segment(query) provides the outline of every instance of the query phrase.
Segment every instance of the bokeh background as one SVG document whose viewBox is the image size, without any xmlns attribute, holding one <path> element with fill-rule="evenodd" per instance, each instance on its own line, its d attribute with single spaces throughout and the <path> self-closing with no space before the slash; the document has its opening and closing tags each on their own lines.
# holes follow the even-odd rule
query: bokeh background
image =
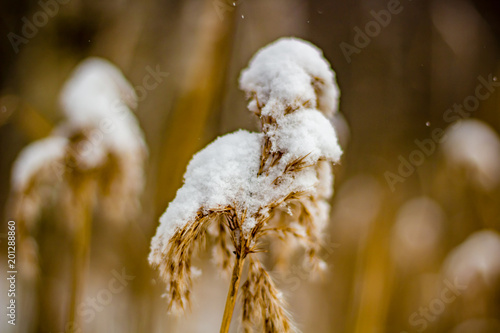
<svg viewBox="0 0 500 333">
<path fill-rule="evenodd" d="M 57 13 L 16 51 L 7 37 L 10 31 L 22 36 L 23 17 L 30 19 L 44 7 L 37 1 L 0 1 L 0 206 L 4 210 L 0 232 L 1 285 L 0 305 L 6 305 L 6 239 L 11 167 L 22 147 L 47 135 L 63 117 L 58 105 L 59 90 L 78 62 L 91 55 L 107 58 L 118 66 L 134 86 L 142 86 L 149 67 L 167 73 L 154 89 L 147 90 L 136 112 L 150 149 L 140 218 L 120 226 L 94 218 L 89 269 L 83 299 L 95 299 L 118 271 L 133 276 L 122 291 L 94 309 L 94 316 L 80 327 L 81 332 L 218 332 L 228 284 L 210 264 L 209 254 L 201 254 L 199 264 L 205 272 L 193 287 L 194 303 L 190 314 L 180 318 L 168 317 L 162 293 L 164 286 L 147 264 L 150 238 L 154 235 L 158 218 L 181 184 L 182 175 L 191 155 L 218 136 L 240 128 L 258 130 L 257 122 L 246 109 L 245 95 L 238 89 L 238 75 L 258 49 L 281 36 L 295 36 L 309 40 L 321 48 L 334 69 L 341 92 L 340 110 L 349 127 L 339 126 L 345 151 L 341 164 L 335 167 L 335 193 L 332 203 L 332 216 L 323 250 L 330 271 L 319 281 L 311 281 L 298 262 L 285 274 L 275 274 L 276 282 L 287 298 L 293 316 L 303 332 L 475 332 L 500 332 L 500 92 L 495 80 L 500 76 L 500 2 L 481 0 L 364 0 L 342 1 L 312 0 L 179 0 L 175 1 L 87 0 L 59 1 Z M 13 331 L 2 313 L 0 332 L 64 332 L 67 304 L 68 240 L 62 227 L 46 216 L 36 237 L 44 257 L 40 271 L 43 277 L 45 293 L 39 293 L 19 272 L 18 324 Z M 373 12 L 389 9 L 398 8 L 386 25 L 370 32 L 369 40 L 347 58 L 340 45 L 356 46 L 357 27 L 364 32 L 367 23 L 374 22 Z M 490 94 L 464 116 L 455 113 L 451 122 L 447 110 L 472 99 L 482 78 L 490 82 Z M 431 143 L 433 130 L 446 129 L 468 117 L 482 121 L 474 131 L 463 125 L 457 135 L 447 135 L 441 144 Z M 418 167 L 400 167 L 411 157 Z M 427 153 L 414 142 L 428 142 Z M 232 332 L 238 332 L 237 320 L 233 321 Z"/>
</svg>

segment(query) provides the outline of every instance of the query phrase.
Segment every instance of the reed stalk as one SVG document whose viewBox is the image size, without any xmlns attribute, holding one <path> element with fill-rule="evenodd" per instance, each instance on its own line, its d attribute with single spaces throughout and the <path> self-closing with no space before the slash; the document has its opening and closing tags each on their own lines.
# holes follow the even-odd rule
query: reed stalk
<svg viewBox="0 0 500 333">
<path fill-rule="evenodd" d="M 244 264 L 245 256 L 238 254 L 235 263 L 233 270 L 231 281 L 226 301 L 224 313 L 221 326 L 220 333 L 225 333 L 229 332 L 230 325 L 234 309 L 240 282 Z"/>
<path fill-rule="evenodd" d="M 79 320 L 77 313 L 78 303 L 80 302 L 84 284 L 84 280 L 86 275 L 88 264 L 92 225 L 91 210 L 91 204 L 89 201 L 88 185 L 83 187 L 76 191 L 75 200 L 73 206 L 75 209 L 73 213 L 75 225 L 73 243 L 73 262 L 69 309 L 67 327 L 71 327 L 71 333 L 79 326 Z"/>
</svg>

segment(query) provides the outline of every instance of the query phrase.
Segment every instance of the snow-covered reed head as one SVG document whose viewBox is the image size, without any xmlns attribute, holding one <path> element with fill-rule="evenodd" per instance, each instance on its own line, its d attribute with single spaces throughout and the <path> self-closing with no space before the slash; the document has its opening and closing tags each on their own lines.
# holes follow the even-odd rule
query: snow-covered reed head
<svg viewBox="0 0 500 333">
<path fill-rule="evenodd" d="M 249 311 L 243 311 L 243 323 L 248 330 L 261 319 L 266 325 L 266 331 L 289 332 L 292 327 L 282 307 L 283 301 L 272 280 L 262 267 L 255 253 L 260 251 L 262 236 L 280 235 L 288 244 L 290 237 L 297 240 L 306 248 L 308 268 L 324 268 L 324 263 L 317 257 L 321 241 L 321 231 L 327 223 L 329 211 L 328 200 L 332 194 L 332 175 L 331 164 L 339 161 L 342 153 L 336 134 L 330 122 L 325 116 L 336 109 L 337 92 L 332 71 L 318 49 L 307 42 L 296 39 L 283 39 L 259 51 L 241 77 L 241 86 L 253 98 L 248 107 L 262 120 L 263 133 L 253 133 L 242 130 L 220 137 L 194 156 L 187 167 L 183 185 L 160 219 L 160 224 L 152 241 L 149 262 L 158 268 L 167 285 L 167 295 L 169 299 L 169 309 L 183 311 L 188 301 L 191 282 L 191 257 L 194 250 L 202 244 L 208 230 L 215 238 L 214 257 L 223 270 L 238 268 L 246 257 L 250 256 L 250 269 L 244 287 L 244 305 Z M 282 251 L 281 256 L 292 256 L 290 251 Z"/>
<path fill-rule="evenodd" d="M 473 185 L 484 190 L 491 190 L 497 186 L 500 182 L 500 140 L 497 133 L 488 125 L 480 120 L 472 119 L 466 119 L 450 127 L 445 131 L 446 139 L 442 145 L 445 156 L 450 165 L 456 168 L 462 168 L 467 171 Z"/>
<path fill-rule="evenodd" d="M 116 219 L 130 219 L 138 209 L 138 197 L 143 187 L 143 166 L 147 152 L 142 133 L 130 107 L 138 103 L 132 87 L 116 67 L 104 59 L 90 58 L 79 65 L 63 87 L 60 98 L 62 108 L 67 120 L 55 129 L 51 136 L 27 146 L 20 154 L 14 165 L 12 172 L 12 188 L 16 213 L 29 223 L 35 219 L 38 211 L 54 197 L 54 192 L 59 192 L 59 198 L 64 201 L 65 197 L 64 191 L 72 191 L 75 184 L 84 181 L 91 181 L 100 195 L 101 203 L 107 216 Z"/>
<path fill-rule="evenodd" d="M 118 68 L 108 61 L 100 58 L 89 58 L 81 63 L 75 70 L 64 86 L 60 98 L 60 104 L 67 117 L 67 123 L 60 127 L 59 132 L 70 138 L 74 147 L 73 157 L 76 161 L 78 168 L 100 169 L 102 176 L 100 180 L 103 210 L 107 217 L 117 220 L 132 218 L 139 208 L 138 198 L 143 189 L 144 181 L 144 163 L 147 156 L 147 149 L 142 132 L 132 110 L 137 106 L 137 97 L 133 88 Z"/>
<path fill-rule="evenodd" d="M 322 51 L 310 43 L 296 38 L 282 38 L 259 50 L 250 62 L 249 67 L 242 72 L 240 79 L 240 86 L 247 94 L 250 100 L 248 106 L 249 110 L 260 115 L 278 117 L 283 114 L 304 107 L 316 109 L 329 116 L 336 112 L 340 93 L 335 81 L 335 75 L 328 62 L 323 56 Z"/>
<path fill-rule="evenodd" d="M 74 71 L 63 87 L 60 98 L 60 103 L 64 112 L 69 119 L 81 123 L 87 122 L 92 125 L 95 121 L 100 121 L 104 117 L 114 117 L 119 115 L 115 108 L 122 103 L 132 109 L 137 108 L 137 97 L 134 89 L 123 75 L 119 69 L 115 67 L 112 63 L 104 59 L 93 57 L 82 61 Z"/>
</svg>

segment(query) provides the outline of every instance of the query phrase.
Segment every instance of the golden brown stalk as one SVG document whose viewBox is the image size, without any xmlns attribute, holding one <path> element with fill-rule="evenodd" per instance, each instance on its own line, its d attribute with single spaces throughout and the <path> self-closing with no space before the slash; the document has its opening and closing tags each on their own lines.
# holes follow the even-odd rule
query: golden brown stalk
<svg viewBox="0 0 500 333">
<path fill-rule="evenodd" d="M 226 302 L 224 313 L 221 326 L 220 333 L 227 333 L 229 330 L 232 317 L 236 300 L 242 273 L 245 257 L 242 255 L 237 255 L 236 261 L 234 267 L 230 285 L 227 297 Z"/>
<path fill-rule="evenodd" d="M 89 190 L 91 186 L 90 182 L 84 180 L 75 191 L 74 202 L 74 209 L 73 215 L 75 224 L 74 228 L 73 251 L 73 268 L 70 295 L 70 301 L 68 319 L 68 327 L 71 327 L 71 332 L 76 330 L 79 326 L 79 319 L 77 315 L 77 307 L 80 300 L 83 289 L 85 276 L 87 271 L 92 222 L 91 211 L 90 195 Z"/>
</svg>

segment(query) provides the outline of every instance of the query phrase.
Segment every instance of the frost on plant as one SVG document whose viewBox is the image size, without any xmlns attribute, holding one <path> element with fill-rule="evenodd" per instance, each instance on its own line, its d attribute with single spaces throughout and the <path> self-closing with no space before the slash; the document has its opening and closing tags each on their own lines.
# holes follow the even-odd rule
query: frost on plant
<svg viewBox="0 0 500 333">
<path fill-rule="evenodd" d="M 207 233 L 214 237 L 214 258 L 223 270 L 231 270 L 235 262 L 250 256 L 248 276 L 242 287 L 243 307 L 243 324 L 247 332 L 261 321 L 268 331 L 288 332 L 293 327 L 283 306 L 283 299 L 255 253 L 261 251 L 263 237 L 278 236 L 273 242 L 281 242 L 284 247 L 296 242 L 306 249 L 306 265 L 312 269 L 320 269 L 325 266 L 318 256 L 322 230 L 328 220 L 329 208 L 328 200 L 332 194 L 332 163 L 338 162 L 342 153 L 329 118 L 336 110 L 339 93 L 333 72 L 319 49 L 307 42 L 292 38 L 283 38 L 260 50 L 241 74 L 240 85 L 249 98 L 248 108 L 260 119 L 262 133 L 254 133 L 242 130 L 220 137 L 192 157 L 184 176 L 184 183 L 160 219 L 160 224 L 153 239 L 149 259 L 150 263 L 158 268 L 167 285 L 167 295 L 170 311 L 177 312 L 184 310 L 188 304 L 192 275 L 191 259 L 193 252 L 203 244 Z M 289 257 L 293 248 L 288 248 L 280 256 Z"/>
</svg>

